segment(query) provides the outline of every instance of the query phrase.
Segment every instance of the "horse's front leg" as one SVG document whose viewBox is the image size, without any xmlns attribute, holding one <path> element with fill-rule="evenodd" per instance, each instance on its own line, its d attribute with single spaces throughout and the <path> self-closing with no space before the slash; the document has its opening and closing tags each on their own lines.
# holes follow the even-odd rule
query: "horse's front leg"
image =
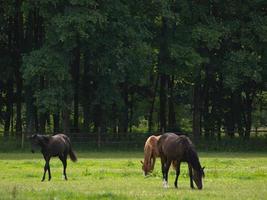
<svg viewBox="0 0 267 200">
<path fill-rule="evenodd" d="M 152 155 L 151 162 L 152 162 L 151 167 L 151 171 L 153 171 L 154 170 L 155 162 L 156 159 L 154 155 Z"/>
<path fill-rule="evenodd" d="M 189 175 L 190 181 L 190 186 L 193 190 L 194 188 L 193 179 L 192 175 L 193 177 L 192 172 L 192 168 L 190 164 L 188 164 Z"/>
<path fill-rule="evenodd" d="M 180 163 L 182 162 L 178 161 L 177 160 L 176 172 L 176 176 L 174 184 L 177 189 L 178 187 L 178 178 L 180 174 Z"/>
<path fill-rule="evenodd" d="M 51 179 L 51 174 L 49 160 L 48 162 L 48 166 L 47 166 L 49 178 L 48 180 L 50 181 Z"/>
<path fill-rule="evenodd" d="M 45 179 L 45 175 L 47 170 L 48 170 L 49 180 L 51 179 L 50 169 L 49 164 L 49 160 L 51 159 L 45 158 L 44 174 L 43 175 L 42 181 L 46 180 Z"/>
</svg>

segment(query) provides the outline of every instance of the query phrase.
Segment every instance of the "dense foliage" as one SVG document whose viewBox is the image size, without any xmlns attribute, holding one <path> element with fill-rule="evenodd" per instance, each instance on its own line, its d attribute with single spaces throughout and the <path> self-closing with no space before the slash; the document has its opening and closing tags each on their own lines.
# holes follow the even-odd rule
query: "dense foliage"
<svg viewBox="0 0 267 200">
<path fill-rule="evenodd" d="M 246 1 L 198 0 L 182 0 L 178 1 L 162 0 L 150 1 L 102 0 L 0 0 L 0 122 L 5 135 L 15 132 L 19 135 L 22 131 L 31 132 L 59 132 L 85 132 L 100 131 L 118 133 L 136 131 L 191 131 L 197 137 L 203 134 L 207 137 L 221 137 L 222 131 L 232 138 L 236 132 L 240 137 L 249 138 L 252 126 L 261 127 L 266 125 L 267 91 L 267 3 L 263 0 Z"/>
</svg>

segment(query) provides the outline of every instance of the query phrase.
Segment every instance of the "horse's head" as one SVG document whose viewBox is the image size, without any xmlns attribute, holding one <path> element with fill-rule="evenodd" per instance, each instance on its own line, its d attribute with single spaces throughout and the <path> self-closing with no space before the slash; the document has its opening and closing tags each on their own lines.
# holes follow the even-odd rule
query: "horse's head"
<svg viewBox="0 0 267 200">
<path fill-rule="evenodd" d="M 148 162 L 145 162 L 145 163 L 142 161 L 140 161 L 142 165 L 142 169 L 144 173 L 145 177 L 146 176 L 152 171 L 151 166 L 152 165 Z"/>
<path fill-rule="evenodd" d="M 203 185 L 202 184 L 202 178 L 203 178 L 205 177 L 204 170 L 205 167 L 202 168 L 201 166 L 199 170 L 193 170 L 193 179 L 198 188 L 198 189 L 202 189 Z"/>
<path fill-rule="evenodd" d="M 28 138 L 30 142 L 31 146 L 31 152 L 33 153 L 37 150 L 39 146 L 38 136 L 39 135 L 35 134 L 28 137 Z"/>
</svg>

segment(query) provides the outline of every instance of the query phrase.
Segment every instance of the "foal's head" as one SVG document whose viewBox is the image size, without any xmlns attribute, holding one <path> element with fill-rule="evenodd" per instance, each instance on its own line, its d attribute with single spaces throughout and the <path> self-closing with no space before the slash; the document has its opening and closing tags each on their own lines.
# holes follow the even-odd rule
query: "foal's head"
<svg viewBox="0 0 267 200">
<path fill-rule="evenodd" d="M 150 162 L 146 161 L 142 162 L 144 161 L 140 161 L 142 165 L 142 169 L 144 173 L 145 177 L 146 176 L 152 171 L 152 166 Z"/>
</svg>

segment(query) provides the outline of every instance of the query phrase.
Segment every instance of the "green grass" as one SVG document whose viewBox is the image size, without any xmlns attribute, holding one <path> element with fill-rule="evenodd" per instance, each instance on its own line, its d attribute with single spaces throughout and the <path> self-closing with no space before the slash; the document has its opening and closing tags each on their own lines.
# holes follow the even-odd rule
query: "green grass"
<svg viewBox="0 0 267 200">
<path fill-rule="evenodd" d="M 160 168 L 160 163 L 158 159 L 157 161 L 154 173 L 150 176 L 145 178 L 142 174 L 140 161 L 143 156 L 141 152 L 115 152 L 111 153 L 105 152 L 95 152 L 81 153 L 77 153 L 79 159 L 77 163 L 68 162 L 67 172 L 69 180 L 65 182 L 62 178 L 62 166 L 59 160 L 55 158 L 51 160 L 51 164 L 52 181 L 40 182 L 42 176 L 44 161 L 41 154 L 15 153 L 0 153 L 0 199 L 49 199 L 57 200 L 66 199 L 118 199 L 182 199 L 186 200 L 193 199 L 222 199 L 226 200 L 231 199 L 266 199 L 267 195 L 267 157 L 265 153 L 200 153 L 200 157 L 202 165 L 206 166 L 206 176 L 204 180 L 204 189 L 200 191 L 190 189 L 187 171 L 187 166 L 183 164 L 181 170 L 181 174 L 179 178 L 179 189 L 175 189 L 173 185 L 175 174 L 172 169 L 169 176 L 169 189 L 163 189 Z"/>
</svg>

